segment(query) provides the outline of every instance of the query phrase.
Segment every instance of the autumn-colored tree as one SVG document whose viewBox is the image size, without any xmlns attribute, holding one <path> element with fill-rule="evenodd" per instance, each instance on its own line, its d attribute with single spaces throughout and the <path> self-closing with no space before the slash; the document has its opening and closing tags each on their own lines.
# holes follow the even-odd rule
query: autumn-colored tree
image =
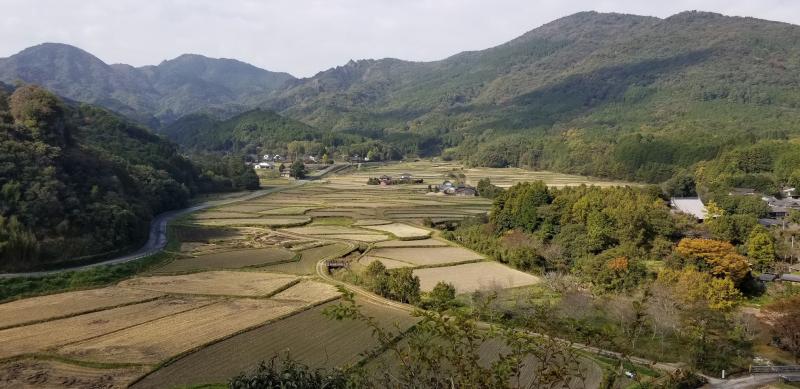
<svg viewBox="0 0 800 389">
<path fill-rule="evenodd" d="M 708 239 L 690 238 L 684 238 L 679 243 L 676 249 L 677 253 L 695 264 L 701 269 L 707 271 L 714 276 L 722 278 L 729 277 L 737 286 L 741 283 L 747 275 L 750 270 L 750 266 L 746 258 L 736 252 L 734 247 L 730 243 L 722 241 Z"/>
<path fill-rule="evenodd" d="M 660 272 L 656 283 L 671 288 L 672 294 L 680 299 L 683 304 L 695 304 L 705 302 L 709 308 L 716 310 L 728 310 L 736 306 L 742 298 L 742 294 L 738 291 L 730 278 L 716 278 L 707 273 L 697 271 L 692 267 L 688 267 L 681 270 L 674 270 L 666 269 Z"/>
<path fill-rule="evenodd" d="M 772 314 L 771 323 L 771 330 L 774 336 L 778 338 L 780 346 L 790 352 L 794 357 L 796 363 L 800 358 L 800 295 L 795 295 L 775 302 L 767 306 L 766 310 Z"/>
<path fill-rule="evenodd" d="M 751 231 L 747 241 L 747 254 L 753 264 L 758 270 L 763 271 L 768 270 L 774 261 L 776 255 L 775 250 L 775 243 L 772 236 L 770 234 L 763 226 L 759 225 Z"/>
</svg>

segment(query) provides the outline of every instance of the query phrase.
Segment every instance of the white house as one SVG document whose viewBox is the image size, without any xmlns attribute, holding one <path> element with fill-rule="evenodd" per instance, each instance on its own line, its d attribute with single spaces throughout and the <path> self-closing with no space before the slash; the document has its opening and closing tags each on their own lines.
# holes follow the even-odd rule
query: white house
<svg viewBox="0 0 800 389">
<path fill-rule="evenodd" d="M 274 167 L 274 165 L 268 162 L 260 162 L 253 167 L 256 169 L 273 169 Z"/>
<path fill-rule="evenodd" d="M 701 221 L 705 220 L 708 216 L 708 212 L 706 207 L 703 203 L 700 198 L 695 197 L 693 198 L 672 198 L 670 201 L 670 207 L 676 212 L 684 213 L 692 216 Z"/>
</svg>

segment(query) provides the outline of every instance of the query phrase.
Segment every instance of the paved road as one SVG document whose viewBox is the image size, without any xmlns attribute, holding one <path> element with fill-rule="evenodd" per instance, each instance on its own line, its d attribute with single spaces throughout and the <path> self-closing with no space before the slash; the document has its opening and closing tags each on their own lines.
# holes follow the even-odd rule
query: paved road
<svg viewBox="0 0 800 389">
<path fill-rule="evenodd" d="M 360 287 L 349 284 L 332 278 L 328 272 L 326 260 L 322 260 L 317 263 L 317 275 L 328 282 L 341 286 L 362 297 L 379 304 L 404 312 L 413 312 L 417 307 L 385 298 Z M 775 381 L 787 373 L 766 373 L 764 374 L 755 374 L 743 377 L 724 379 L 702 376 L 709 381 L 705 387 L 712 388 L 726 388 L 743 389 L 758 388 Z M 666 363 L 653 361 L 642 358 L 627 356 L 617 352 L 555 338 L 555 339 L 576 349 L 607 357 L 623 358 L 640 365 L 647 366 L 672 373 L 680 368 L 679 364 Z M 492 324 L 478 321 L 477 326 L 481 328 L 489 328 Z M 547 335 L 531 333 L 533 335 L 547 337 Z"/>
<path fill-rule="evenodd" d="M 307 181 L 297 181 L 297 184 L 274 188 L 255 191 L 242 196 L 231 199 L 210 201 L 201 203 L 181 210 L 169 211 L 158 215 L 151 221 L 150 231 L 148 240 L 141 248 L 134 252 L 100 262 L 67 268 L 44 271 L 17 273 L 0 273 L 0 278 L 33 277 L 39 277 L 61 272 L 65 272 L 83 270 L 99 266 L 120 264 L 144 258 L 157 253 L 164 249 L 167 243 L 167 227 L 168 223 L 177 218 L 186 214 L 211 207 L 230 204 L 253 199 L 259 197 L 278 191 L 304 184 Z"/>
</svg>

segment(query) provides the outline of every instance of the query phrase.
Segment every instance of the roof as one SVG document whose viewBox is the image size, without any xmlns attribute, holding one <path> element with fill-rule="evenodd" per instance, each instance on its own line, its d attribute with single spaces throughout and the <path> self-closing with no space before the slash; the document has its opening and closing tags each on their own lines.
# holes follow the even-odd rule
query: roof
<svg viewBox="0 0 800 389">
<path fill-rule="evenodd" d="M 800 284 L 800 275 L 790 274 L 784 274 L 779 278 L 783 281 L 795 282 L 799 282 Z"/>
<path fill-rule="evenodd" d="M 680 212 L 688 214 L 693 216 L 699 220 L 705 220 L 707 213 L 707 209 L 702 202 L 700 198 L 672 198 L 670 202 L 671 207 L 676 210 Z"/>
</svg>

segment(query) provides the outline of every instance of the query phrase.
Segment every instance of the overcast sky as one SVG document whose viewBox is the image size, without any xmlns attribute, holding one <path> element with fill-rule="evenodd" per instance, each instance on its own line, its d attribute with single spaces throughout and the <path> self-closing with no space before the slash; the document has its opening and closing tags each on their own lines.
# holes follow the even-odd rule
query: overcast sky
<svg viewBox="0 0 800 389">
<path fill-rule="evenodd" d="M 672 0 L 668 1 L 614 0 L 219 0 L 0 0 L 0 57 L 9 56 L 27 47 L 44 42 L 61 42 L 81 47 L 108 63 L 126 63 L 138 66 L 158 63 L 185 53 L 195 53 L 213 57 L 235 58 L 269 70 L 285 71 L 301 78 L 354 59 L 392 57 L 410 60 L 437 60 L 461 51 L 487 48 L 509 40 L 547 22 L 576 12 L 590 10 L 627 13 L 665 17 L 684 10 L 696 9 L 740 16 L 749 16 L 800 24 L 800 0 Z"/>
</svg>

